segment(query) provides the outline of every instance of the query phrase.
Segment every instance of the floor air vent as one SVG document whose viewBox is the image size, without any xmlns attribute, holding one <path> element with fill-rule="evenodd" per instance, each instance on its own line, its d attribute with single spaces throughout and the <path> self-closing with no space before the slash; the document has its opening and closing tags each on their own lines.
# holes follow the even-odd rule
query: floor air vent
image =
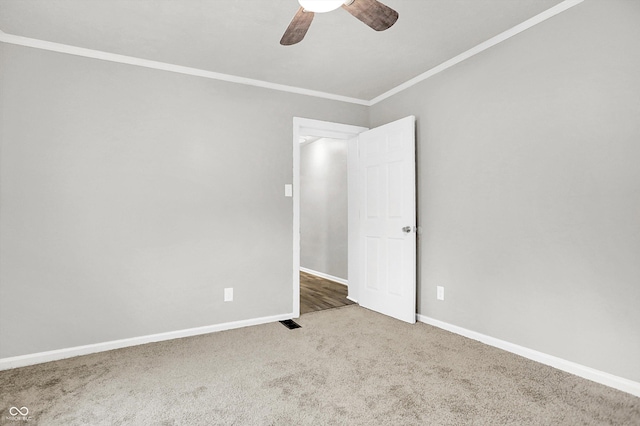
<svg viewBox="0 0 640 426">
<path fill-rule="evenodd" d="M 289 329 L 293 329 L 300 328 L 302 327 L 294 321 L 290 319 L 291 320 L 284 320 L 279 322 Z"/>
</svg>

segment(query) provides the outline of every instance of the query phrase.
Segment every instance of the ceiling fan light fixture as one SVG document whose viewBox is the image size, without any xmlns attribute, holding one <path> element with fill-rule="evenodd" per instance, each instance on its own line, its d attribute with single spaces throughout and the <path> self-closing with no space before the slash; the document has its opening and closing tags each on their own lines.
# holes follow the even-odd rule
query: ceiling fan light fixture
<svg viewBox="0 0 640 426">
<path fill-rule="evenodd" d="M 343 5 L 345 0 L 297 0 L 302 8 L 307 11 L 317 13 L 323 13 L 332 11 L 337 9 Z"/>
<path fill-rule="evenodd" d="M 298 43 L 303 40 L 311 24 L 316 13 L 320 13 L 329 12 L 342 7 L 353 16 L 371 28 L 376 31 L 383 31 L 391 27 L 398 20 L 398 12 L 387 6 L 377 0 L 298 0 L 300 7 L 291 21 L 280 41 L 281 46 L 289 46 Z"/>
</svg>

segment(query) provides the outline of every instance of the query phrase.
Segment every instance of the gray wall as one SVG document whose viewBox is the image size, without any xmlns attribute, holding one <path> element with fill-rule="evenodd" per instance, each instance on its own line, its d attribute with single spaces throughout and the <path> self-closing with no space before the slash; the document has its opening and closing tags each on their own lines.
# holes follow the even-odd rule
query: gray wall
<svg viewBox="0 0 640 426">
<path fill-rule="evenodd" d="M 347 280 L 347 199 L 347 141 L 324 138 L 302 146 L 300 152 L 300 196 L 301 266 L 316 271 Z"/>
<path fill-rule="evenodd" d="M 292 312 L 292 198 L 284 198 L 284 184 L 292 182 L 292 116 L 302 116 L 366 126 L 367 108 L 348 104 L 4 44 L 0 43 L 0 162 L 0 358 Z M 235 288 L 235 302 L 223 303 L 223 287 Z"/>
<path fill-rule="evenodd" d="M 300 116 L 367 126 L 368 111 L 363 107 L 9 45 L 0 43 L 0 358 L 250 318 L 291 312 L 291 199 L 283 197 L 283 185 L 291 181 L 291 116 Z M 419 243 L 419 313 L 640 382 L 640 261 L 640 56 L 640 2 L 628 0 L 587 1 L 370 109 L 370 125 L 379 125 L 413 113 L 418 118 L 418 218 L 425 231 Z M 235 287 L 235 302 L 222 303 L 222 288 Z M 435 285 L 446 287 L 446 301 L 436 302 Z"/>
<path fill-rule="evenodd" d="M 418 179 L 419 223 L 425 228 L 419 244 L 419 310 L 421 314 L 623 377 L 640 382 L 640 35 L 640 2 L 620 0 L 587 1 L 371 108 L 371 127 L 414 113 L 418 121 Z M 436 301 L 436 285 L 445 286 L 445 301 Z"/>
</svg>

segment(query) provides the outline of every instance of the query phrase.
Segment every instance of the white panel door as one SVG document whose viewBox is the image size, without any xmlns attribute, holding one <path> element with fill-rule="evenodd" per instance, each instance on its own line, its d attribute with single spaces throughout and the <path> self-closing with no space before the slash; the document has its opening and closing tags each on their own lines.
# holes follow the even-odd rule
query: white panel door
<svg viewBox="0 0 640 426">
<path fill-rule="evenodd" d="M 360 162 L 359 170 L 362 194 L 360 212 L 362 268 L 359 272 L 360 277 L 359 302 L 361 306 L 410 323 L 416 322 L 416 211 L 415 182 L 415 117 L 411 116 L 359 134 Z"/>
</svg>

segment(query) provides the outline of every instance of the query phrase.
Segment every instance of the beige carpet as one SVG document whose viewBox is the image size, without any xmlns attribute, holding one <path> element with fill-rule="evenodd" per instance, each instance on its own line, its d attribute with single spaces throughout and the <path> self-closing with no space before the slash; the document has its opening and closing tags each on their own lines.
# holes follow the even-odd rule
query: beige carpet
<svg viewBox="0 0 640 426">
<path fill-rule="evenodd" d="M 289 330 L 277 323 L 134 347 L 7 371 L 0 372 L 0 406 L 3 424 L 28 424 L 8 419 L 10 406 L 29 407 L 30 424 L 51 425 L 178 425 L 490 425 L 597 425 L 601 424 L 640 425 L 640 399 L 632 396 L 424 324 L 408 325 L 356 306 L 305 314 L 299 319 L 302 329 Z"/>
</svg>

